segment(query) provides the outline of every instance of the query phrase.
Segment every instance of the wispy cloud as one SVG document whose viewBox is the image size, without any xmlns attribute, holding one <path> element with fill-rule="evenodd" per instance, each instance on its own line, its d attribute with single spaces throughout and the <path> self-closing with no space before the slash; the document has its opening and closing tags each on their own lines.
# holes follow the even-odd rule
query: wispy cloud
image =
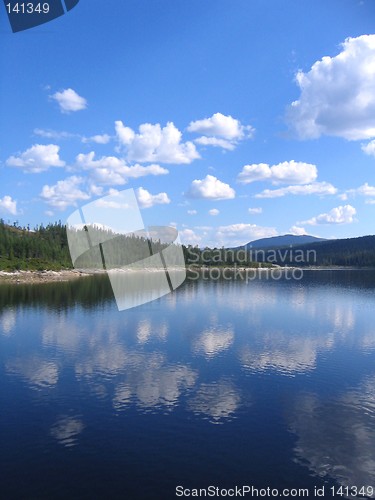
<svg viewBox="0 0 375 500">
<path fill-rule="evenodd" d="M 302 196 L 311 195 L 318 195 L 322 196 L 327 195 L 333 195 L 337 193 L 337 189 L 332 184 L 325 182 L 315 182 L 315 183 L 303 185 L 294 185 L 272 190 L 267 189 L 262 192 L 255 195 L 255 198 L 277 198 L 282 197 L 288 195 L 298 195 Z"/>
</svg>

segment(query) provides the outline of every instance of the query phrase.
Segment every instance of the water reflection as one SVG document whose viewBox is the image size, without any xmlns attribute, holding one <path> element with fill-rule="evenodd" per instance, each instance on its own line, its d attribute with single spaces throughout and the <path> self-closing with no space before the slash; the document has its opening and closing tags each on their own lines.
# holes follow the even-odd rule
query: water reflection
<svg viewBox="0 0 375 500">
<path fill-rule="evenodd" d="M 65 282 L 48 283 L 28 285 L 29 284 L 14 284 L 0 283 L 0 312 L 3 308 L 15 306 L 17 307 L 24 306 L 28 308 L 35 307 L 43 307 L 53 311 L 60 310 L 69 310 L 73 307 L 79 305 L 85 308 L 93 308 L 103 304 L 114 303 L 114 297 L 108 277 L 104 274 L 100 274 L 92 277 L 83 277 L 78 279 Z"/>
<path fill-rule="evenodd" d="M 306 394 L 297 398 L 291 414 L 291 428 L 297 437 L 297 444 L 295 448 L 295 453 L 300 463 L 307 464 L 314 474 L 324 478 L 329 477 L 337 481 L 340 485 L 349 487 L 354 485 L 358 487 L 375 484 L 375 376 L 368 379 L 356 388 L 348 391 L 341 396 L 332 400 L 327 400 L 316 394 Z"/>
<path fill-rule="evenodd" d="M 332 323 L 335 330 L 339 330 L 343 333 L 352 331 L 355 327 L 355 313 L 353 310 L 353 304 L 348 303 L 344 310 L 342 306 L 332 306 L 327 310 L 327 314 L 328 318 Z"/>
<path fill-rule="evenodd" d="M 10 309 L 5 309 L 0 316 L 0 323 L 1 331 L 2 335 L 6 336 L 10 336 L 13 332 L 14 328 L 16 324 L 16 311 L 12 308 L 8 308 Z"/>
<path fill-rule="evenodd" d="M 106 477 L 123 483 L 125 470 L 131 470 L 129 477 L 149 477 L 155 468 L 154 484 L 159 485 L 165 470 L 171 471 L 170 480 L 177 484 L 183 470 L 191 484 L 200 472 L 205 478 L 216 478 L 221 466 L 226 473 L 233 462 L 236 478 L 248 478 L 251 470 L 262 486 L 278 482 L 287 487 L 310 481 L 360 485 L 375 483 L 375 378 L 374 374 L 375 348 L 374 308 L 375 304 L 375 275 L 372 289 L 369 279 L 361 289 L 360 280 L 321 274 L 308 276 L 300 283 L 255 281 L 250 283 L 190 281 L 174 293 L 144 306 L 122 313 L 116 309 L 107 278 L 100 277 L 75 282 L 32 287 L 0 288 L 0 404 L 9 411 L 0 412 L 0 431 L 4 458 L 0 463 L 4 470 L 12 469 L 14 476 L 36 457 L 36 467 L 42 471 L 50 466 L 49 461 L 56 452 L 58 461 L 70 449 L 67 461 L 75 471 L 77 463 L 89 463 L 86 477 L 93 477 L 91 457 L 99 448 L 100 456 L 94 469 L 99 478 L 107 464 Z M 17 450 L 30 450 L 26 458 L 19 459 Z M 34 498 L 46 498 L 36 487 Z M 199 436 L 199 446 L 190 436 Z M 29 497 L 21 494 L 6 498 Z M 112 498 L 122 497 L 116 490 Z M 141 493 L 138 498 L 151 498 Z"/>
<path fill-rule="evenodd" d="M 139 322 L 137 328 L 137 339 L 140 344 L 144 344 L 148 342 L 151 338 L 156 337 L 160 340 L 166 340 L 168 333 L 168 325 L 165 321 L 158 324 L 153 325 L 149 319 L 144 319 Z"/>
<path fill-rule="evenodd" d="M 83 279 L 75 293 L 81 304 L 66 310 L 56 307 L 50 312 L 51 299 L 46 292 L 39 298 L 46 307 L 39 315 L 44 325 L 33 336 L 23 357 L 8 356 L 5 367 L 8 373 L 22 377 L 31 387 L 55 387 L 58 383 L 61 366 L 72 366 L 77 382 L 85 382 L 93 394 L 101 398 L 111 395 L 115 409 L 123 409 L 133 403 L 145 408 L 177 405 L 179 398 L 187 394 L 191 400 L 188 406 L 196 412 L 216 418 L 221 412 L 222 404 L 215 405 L 214 399 L 230 401 L 228 414 L 233 414 L 238 407 L 239 397 L 234 385 L 221 382 L 223 376 L 232 376 L 236 364 L 250 373 L 267 373 L 272 371 L 284 375 L 301 375 L 315 370 L 320 356 L 348 343 L 360 352 L 365 346 L 368 353 L 375 344 L 375 331 L 369 328 L 374 296 L 370 294 L 364 295 L 360 308 L 353 298 L 352 288 L 338 290 L 333 301 L 331 287 L 308 283 L 305 287 L 299 283 L 239 282 L 189 282 L 175 293 L 156 303 L 134 310 L 131 314 L 117 313 L 109 299 L 107 281 L 101 277 Z M 8 335 L 16 329 L 17 308 L 5 308 L 0 318 L 4 336 Z M 211 386 L 202 385 L 200 379 L 218 358 L 231 359 L 223 364 Z M 53 285 L 55 298 L 65 296 L 71 285 L 62 283 Z M 23 287 L 18 298 L 22 305 L 23 299 L 37 296 Z M 112 388 L 105 384 L 112 380 Z M 201 359 L 196 367 L 195 358 Z M 195 355 L 189 360 L 189 352 Z"/>
<path fill-rule="evenodd" d="M 274 331 L 274 337 L 267 336 L 262 346 L 262 349 L 253 350 L 249 347 L 243 348 L 239 356 L 240 361 L 245 369 L 256 372 L 262 372 L 274 370 L 286 375 L 293 375 L 297 373 L 303 373 L 314 369 L 316 365 L 316 361 L 320 342 L 312 339 L 289 339 L 287 335 Z"/>
<path fill-rule="evenodd" d="M 233 342 L 234 338 L 234 330 L 233 326 L 229 325 L 225 327 L 221 326 L 215 326 L 203 331 L 193 343 L 193 349 L 196 353 L 201 354 L 208 358 L 211 358 L 228 349 L 229 349 Z"/>
<path fill-rule="evenodd" d="M 124 410 L 133 401 L 139 406 L 144 408 L 175 407 L 178 403 L 179 398 L 184 390 L 194 387 L 198 376 L 197 372 L 189 367 L 180 364 L 174 365 L 168 364 L 165 357 L 159 353 L 154 353 L 148 356 L 141 354 L 134 354 L 129 357 L 129 367 L 122 382 L 117 386 L 113 400 L 113 405 L 116 410 Z"/>
<path fill-rule="evenodd" d="M 76 323 L 68 319 L 66 315 L 55 315 L 53 322 L 49 317 L 47 320 L 42 330 L 41 339 L 42 345 L 46 347 L 51 346 L 61 349 L 68 352 L 75 352 L 78 348 L 80 342 L 83 336 L 82 332 Z"/>
<path fill-rule="evenodd" d="M 195 413 L 209 419 L 209 421 L 215 424 L 222 423 L 227 419 L 234 416 L 240 404 L 241 398 L 238 389 L 232 382 L 222 379 L 213 383 L 204 383 L 199 386 L 195 394 L 189 403 L 190 409 Z"/>
<path fill-rule="evenodd" d="M 72 447 L 78 444 L 78 435 L 81 434 L 85 427 L 82 421 L 77 417 L 60 417 L 57 421 L 52 427 L 50 432 L 51 436 L 57 440 L 60 444 L 66 447 Z"/>
<path fill-rule="evenodd" d="M 85 378 L 104 378 L 112 377 L 123 372 L 130 360 L 130 358 L 126 350 L 120 345 L 116 343 L 110 344 L 102 342 L 98 344 L 95 344 L 95 349 L 89 350 L 85 353 L 82 353 L 80 357 L 76 362 L 75 367 L 75 372 L 78 380 Z"/>
<path fill-rule="evenodd" d="M 30 358 L 17 358 L 6 363 L 6 371 L 10 374 L 18 376 L 25 380 L 32 389 L 53 388 L 58 383 L 59 375 L 59 369 L 56 362 L 44 360 L 38 357 L 32 357 Z"/>
</svg>

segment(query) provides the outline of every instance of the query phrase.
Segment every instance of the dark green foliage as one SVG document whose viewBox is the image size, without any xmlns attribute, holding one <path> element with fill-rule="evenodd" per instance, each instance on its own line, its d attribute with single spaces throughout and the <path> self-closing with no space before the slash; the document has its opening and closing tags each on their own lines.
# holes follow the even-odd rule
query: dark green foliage
<svg viewBox="0 0 375 500">
<path fill-rule="evenodd" d="M 29 227 L 19 227 L 16 223 L 12 226 L 5 223 L 4 220 L 0 219 L 0 269 L 5 270 L 42 270 L 47 269 L 58 270 L 64 268 L 71 268 L 72 264 L 69 253 L 65 226 L 60 222 L 53 224 L 48 224 L 45 228 L 42 224 L 31 231 Z"/>
<path fill-rule="evenodd" d="M 302 267 L 305 266 L 330 266 L 353 267 L 375 267 L 375 236 L 366 236 L 362 237 L 333 240 L 327 240 L 319 242 L 302 245 L 296 245 L 285 247 L 280 247 L 272 249 L 256 250 L 257 260 L 260 261 L 271 262 L 276 264 Z"/>
<path fill-rule="evenodd" d="M 275 249 L 254 250 L 217 248 L 200 248 L 196 246 L 182 246 L 186 265 L 216 267 L 229 266 L 262 267 L 274 264 L 301 266 L 305 265 L 375 267 L 375 235 L 366 237 L 337 240 L 329 240 L 303 245 L 293 246 L 293 252 L 289 251 L 292 247 L 278 247 L 285 250 L 275 252 Z M 31 231 L 29 227 L 20 227 L 16 222 L 11 226 L 0 219 L 0 270 L 53 270 L 68 269 L 73 267 L 69 251 L 66 228 L 60 221 L 46 226 L 42 224 Z M 102 255 L 97 243 L 101 241 L 107 268 L 129 265 L 148 257 L 150 253 L 157 254 L 169 246 L 159 240 L 149 240 L 143 236 L 137 235 L 128 236 L 111 234 L 105 229 L 90 228 L 90 242 L 84 229 L 78 230 L 74 233 L 70 232 L 70 239 L 77 235 L 77 245 L 88 240 L 92 247 L 90 251 L 84 251 L 88 246 L 83 245 L 82 254 L 74 265 L 79 268 L 103 268 Z M 309 258 L 303 262 L 297 257 L 309 250 L 314 252 L 314 259 Z M 85 239 L 82 239 L 82 232 L 85 232 Z"/>
<path fill-rule="evenodd" d="M 316 251 L 317 258 L 316 261 L 317 265 L 356 266 L 375 267 L 375 236 L 364 236 L 364 237 L 344 239 L 330 241 L 330 240 L 309 245 L 309 248 Z"/>
<path fill-rule="evenodd" d="M 28 228 L 20 227 L 16 222 L 12 227 L 0 218 L 0 270 L 12 271 L 19 270 L 53 270 L 68 269 L 73 267 L 68 245 L 66 226 L 60 222 L 46 226 L 40 225 L 32 231 Z M 140 235 L 119 235 L 107 230 L 96 227 L 90 227 L 89 231 L 85 228 L 77 230 L 69 230 L 70 243 L 74 246 L 79 256 L 74 264 L 76 268 L 98 269 L 103 267 L 102 252 L 105 257 L 106 269 L 125 266 L 141 261 L 146 258 L 150 257 L 150 253 L 156 254 L 167 248 L 169 244 L 163 243 L 157 239 L 152 241 Z M 98 242 L 103 242 L 100 249 Z"/>
</svg>

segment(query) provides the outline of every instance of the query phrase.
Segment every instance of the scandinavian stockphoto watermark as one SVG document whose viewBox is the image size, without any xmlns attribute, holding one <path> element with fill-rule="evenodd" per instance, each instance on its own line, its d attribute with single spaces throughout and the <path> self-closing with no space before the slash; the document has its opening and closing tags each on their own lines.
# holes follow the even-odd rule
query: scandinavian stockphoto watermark
<svg viewBox="0 0 375 500">
<path fill-rule="evenodd" d="M 147 303 L 170 293 L 182 284 L 186 277 L 185 261 L 178 233 L 174 227 L 156 226 L 145 228 L 134 190 L 128 189 L 101 198 L 85 205 L 71 214 L 66 222 L 69 250 L 75 268 L 106 271 L 108 274 L 118 308 L 121 311 Z"/>
<path fill-rule="evenodd" d="M 190 279 L 217 280 L 221 279 L 227 281 L 241 280 L 247 283 L 254 280 L 294 280 L 298 281 L 302 279 L 304 274 L 304 268 L 316 265 L 317 261 L 317 251 L 310 249 L 295 249 L 290 245 L 289 247 L 264 249 L 230 248 L 199 249 L 189 246 L 186 250 L 186 259 Z"/>
</svg>

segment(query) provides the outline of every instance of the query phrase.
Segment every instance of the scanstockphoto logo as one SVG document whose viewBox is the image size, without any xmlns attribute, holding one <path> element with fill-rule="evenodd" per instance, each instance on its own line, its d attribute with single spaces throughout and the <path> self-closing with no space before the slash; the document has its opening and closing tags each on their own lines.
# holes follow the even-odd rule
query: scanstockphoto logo
<svg viewBox="0 0 375 500">
<path fill-rule="evenodd" d="M 73 264 L 75 268 L 107 271 L 118 308 L 121 311 L 147 303 L 170 293 L 181 285 L 187 276 L 183 251 L 176 228 L 165 226 L 154 226 L 145 228 L 134 190 L 128 189 L 101 198 L 85 205 L 71 214 L 66 223 L 69 248 Z"/>
<path fill-rule="evenodd" d="M 23 2 L 12 0 L 3 0 L 11 27 L 14 33 L 26 30 L 48 22 L 60 17 L 72 9 L 78 4 L 80 0 L 47 0 L 43 1 L 31 0 Z"/>
</svg>

